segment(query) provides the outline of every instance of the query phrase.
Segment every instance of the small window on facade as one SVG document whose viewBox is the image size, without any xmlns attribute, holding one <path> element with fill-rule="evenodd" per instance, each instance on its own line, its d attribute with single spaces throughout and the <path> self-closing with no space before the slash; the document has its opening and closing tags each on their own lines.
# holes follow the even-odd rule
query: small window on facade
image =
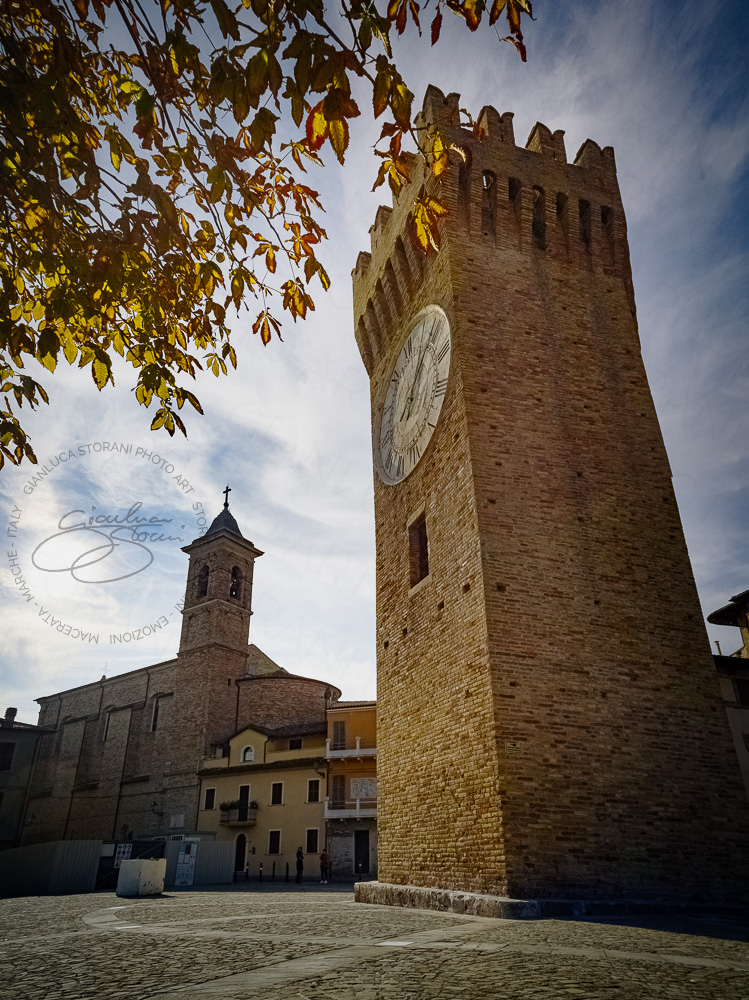
<svg viewBox="0 0 749 1000">
<path fill-rule="evenodd" d="M 579 236 L 584 245 L 589 246 L 591 241 L 591 207 L 589 202 L 585 200 L 579 200 Z"/>
<path fill-rule="evenodd" d="M 242 574 L 240 569 L 236 566 L 232 566 L 229 597 L 236 600 L 241 600 L 242 582 Z"/>
<path fill-rule="evenodd" d="M 332 749 L 346 749 L 346 728 L 345 721 L 341 721 L 333 723 L 333 734 Z"/>
<path fill-rule="evenodd" d="M 311 803 L 315 803 L 320 801 L 320 783 L 319 779 L 310 779 L 308 782 L 308 791 L 307 800 Z"/>
<path fill-rule="evenodd" d="M 568 237 L 568 229 L 569 225 L 568 218 L 568 197 L 562 192 L 556 194 L 556 211 L 557 225 L 564 241 L 566 242 Z"/>
<path fill-rule="evenodd" d="M 104 722 L 104 726 L 103 730 L 102 741 L 106 741 L 108 738 L 110 725 L 111 715 L 111 711 L 107 711 L 105 715 Z"/>
<path fill-rule="evenodd" d="M 13 742 L 0 742 L 0 771 L 9 771 L 11 768 L 16 744 Z"/>
<path fill-rule="evenodd" d="M 157 730 L 159 713 L 160 698 L 155 698 L 153 706 L 153 711 L 151 723 L 151 731 L 153 732 Z"/>
<path fill-rule="evenodd" d="M 482 231 L 484 236 L 494 236 L 496 232 L 497 190 L 497 182 L 496 175 L 490 171 L 485 171 L 482 176 Z"/>
<path fill-rule="evenodd" d="M 271 804 L 275 805 L 278 804 L 282 804 L 283 800 L 283 782 L 272 783 L 271 790 Z"/>
<path fill-rule="evenodd" d="M 749 706 L 749 679 L 744 679 L 736 678 L 734 681 L 736 692 L 737 700 L 739 704 Z"/>
<path fill-rule="evenodd" d="M 425 515 L 422 514 L 413 521 L 408 530 L 409 536 L 409 560 L 410 586 L 413 587 L 429 574 L 428 545 Z"/>
<path fill-rule="evenodd" d="M 271 830 L 269 832 L 268 853 L 272 855 L 280 854 L 281 832 L 280 830 Z"/>
<path fill-rule="evenodd" d="M 291 738 L 289 741 L 289 750 L 295 750 L 302 749 L 302 745 L 303 743 L 302 738 Z"/>
<path fill-rule="evenodd" d="M 317 854 L 318 850 L 319 830 L 311 828 L 306 830 L 306 844 L 305 853 L 310 854 Z"/>
<path fill-rule="evenodd" d="M 346 791 L 346 775 L 333 775 L 332 782 L 332 808 L 337 809 L 341 809 L 345 807 Z"/>
<path fill-rule="evenodd" d="M 208 589 L 209 569 L 208 565 L 204 565 L 199 572 L 197 582 L 197 597 L 206 597 Z"/>
<path fill-rule="evenodd" d="M 215 802 L 216 788 L 206 788 L 204 796 L 204 810 L 213 810 L 215 807 Z"/>
<path fill-rule="evenodd" d="M 254 762 L 254 748 L 251 746 L 247 746 L 243 748 L 241 755 L 241 762 Z"/>
<path fill-rule="evenodd" d="M 534 245 L 544 248 L 546 244 L 546 208 L 545 193 L 543 189 L 539 187 L 533 187 L 533 212 L 532 233 Z"/>
</svg>

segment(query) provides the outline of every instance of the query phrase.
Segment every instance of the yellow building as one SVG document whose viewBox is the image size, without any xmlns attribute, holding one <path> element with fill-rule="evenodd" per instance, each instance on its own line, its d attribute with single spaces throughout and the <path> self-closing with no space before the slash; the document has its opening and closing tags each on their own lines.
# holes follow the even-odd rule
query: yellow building
<svg viewBox="0 0 749 1000">
<path fill-rule="evenodd" d="M 376 701 L 371 701 L 336 702 L 327 709 L 328 730 L 326 745 L 328 768 L 328 785 L 325 803 L 328 849 L 334 879 L 376 877 L 377 863 Z"/>
<path fill-rule="evenodd" d="M 262 869 L 264 879 L 285 879 L 288 864 L 289 879 L 295 879 L 297 851 L 300 846 L 304 854 L 304 877 L 320 880 L 318 856 L 323 849 L 325 838 L 324 800 L 326 771 L 326 731 L 320 724 L 299 724 L 271 730 L 258 726 L 244 728 L 229 740 L 229 755 L 205 760 L 199 774 L 201 784 L 198 835 L 235 842 L 235 871 L 247 871 L 249 879 L 257 879 Z"/>
</svg>

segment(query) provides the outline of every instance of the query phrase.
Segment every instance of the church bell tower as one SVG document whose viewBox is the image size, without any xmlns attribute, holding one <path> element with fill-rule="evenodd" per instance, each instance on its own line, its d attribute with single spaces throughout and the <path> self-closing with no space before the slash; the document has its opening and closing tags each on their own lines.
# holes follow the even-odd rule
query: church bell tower
<svg viewBox="0 0 749 1000">
<path fill-rule="evenodd" d="M 672 484 L 670 470 L 641 358 L 625 221 L 612 149 L 588 140 L 569 164 L 562 134 L 537 123 L 524 148 L 515 144 L 512 117 L 487 106 L 480 115 L 483 139 L 459 125 L 458 96 L 429 87 L 420 124 L 439 128 L 445 146 L 456 150 L 451 167 L 437 181 L 417 157 L 411 180 L 392 207 L 377 210 L 370 253 L 360 253 L 353 276 L 356 339 L 371 382 L 377 559 L 378 762 L 379 882 L 459 890 L 523 899 L 731 901 L 745 893 L 749 812 L 716 681 Z M 440 253 L 428 259 L 415 249 L 407 232 L 414 199 L 425 190 L 448 205 Z"/>
<path fill-rule="evenodd" d="M 216 643 L 246 654 L 250 623 L 254 563 L 263 553 L 242 535 L 238 525 L 229 508 L 227 486 L 223 509 L 213 521 L 205 534 L 182 549 L 190 557 L 184 605 L 180 645 L 180 654 Z"/>
</svg>

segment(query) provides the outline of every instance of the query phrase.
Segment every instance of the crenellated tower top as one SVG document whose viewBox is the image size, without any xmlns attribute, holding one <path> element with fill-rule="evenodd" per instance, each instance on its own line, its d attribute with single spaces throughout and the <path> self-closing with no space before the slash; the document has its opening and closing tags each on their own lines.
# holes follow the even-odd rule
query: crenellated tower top
<svg viewBox="0 0 749 1000">
<path fill-rule="evenodd" d="M 436 129 L 450 152 L 450 167 L 438 178 L 432 176 L 423 151 L 412 158 L 410 179 L 390 206 L 379 206 L 371 232 L 371 249 L 359 253 L 353 273 L 356 339 L 367 371 L 371 375 L 380 358 L 390 350 L 392 334 L 407 312 L 413 313 L 423 305 L 418 290 L 435 261 L 416 246 L 410 234 L 409 220 L 415 199 L 423 192 L 439 199 L 449 210 L 441 225 L 441 239 L 448 252 L 459 242 L 463 253 L 468 244 L 486 254 L 532 259 L 534 267 L 558 266 L 610 273 L 624 279 L 631 286 L 625 222 L 619 192 L 613 148 L 586 139 L 572 163 L 568 163 L 562 129 L 553 132 L 540 121 L 534 125 L 524 147 L 516 146 L 512 114 L 485 105 L 478 118 L 479 134 L 461 124 L 459 94 L 447 94 L 430 84 L 415 123 L 424 135 L 423 149 L 428 149 L 428 136 Z"/>
</svg>

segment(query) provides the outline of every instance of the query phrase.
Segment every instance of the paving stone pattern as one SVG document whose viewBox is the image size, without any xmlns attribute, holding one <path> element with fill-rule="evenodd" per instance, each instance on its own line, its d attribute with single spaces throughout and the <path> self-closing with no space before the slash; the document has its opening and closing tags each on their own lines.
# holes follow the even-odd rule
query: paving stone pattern
<svg viewBox="0 0 749 1000">
<path fill-rule="evenodd" d="M 745 1000 L 749 995 L 749 924 L 692 918 L 634 919 L 626 923 L 564 920 L 512 921 L 356 904 L 351 893 L 322 891 L 302 886 L 285 891 L 179 891 L 151 900 L 123 900 L 108 892 L 80 896 L 13 899 L 0 902 L 0 1000 L 264 1000 L 524 1000 L 641 1000 Z"/>
</svg>

